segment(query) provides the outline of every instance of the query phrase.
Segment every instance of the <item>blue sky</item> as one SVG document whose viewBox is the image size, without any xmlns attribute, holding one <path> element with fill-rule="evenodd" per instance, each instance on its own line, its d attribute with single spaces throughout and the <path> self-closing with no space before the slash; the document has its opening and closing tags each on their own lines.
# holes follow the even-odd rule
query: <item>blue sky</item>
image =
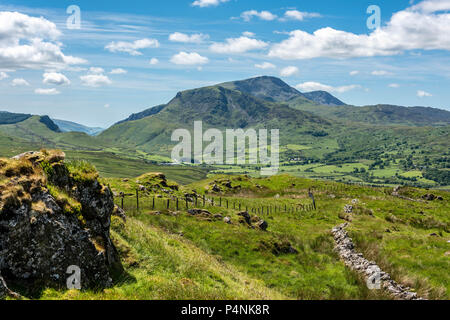
<svg viewBox="0 0 450 320">
<path fill-rule="evenodd" d="M 450 0 L 400 1 L 341 1 L 327 0 L 307 1 L 201 0 L 182 0 L 154 1 L 47 1 L 9 1 L 0 3 L 0 110 L 48 115 L 89 125 L 106 127 L 131 114 L 168 101 L 179 91 L 232 80 L 244 79 L 260 75 L 271 75 L 279 77 L 300 91 L 327 90 L 349 104 L 362 105 L 385 103 L 409 106 L 430 106 L 450 110 L 450 25 Z M 68 29 L 66 21 L 70 15 L 65 11 L 72 4 L 81 9 L 81 29 Z M 380 28 L 375 31 L 367 27 L 369 5 L 377 5 L 381 11 Z"/>
</svg>

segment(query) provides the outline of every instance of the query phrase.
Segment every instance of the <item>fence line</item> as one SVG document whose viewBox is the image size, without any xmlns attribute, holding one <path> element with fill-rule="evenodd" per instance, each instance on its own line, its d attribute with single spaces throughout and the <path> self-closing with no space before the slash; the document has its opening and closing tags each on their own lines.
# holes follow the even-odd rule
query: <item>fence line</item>
<svg viewBox="0 0 450 320">
<path fill-rule="evenodd" d="M 245 211 L 264 216 L 269 216 L 276 213 L 296 214 L 294 213 L 317 211 L 316 201 L 312 195 L 312 203 L 308 204 L 301 203 L 296 205 L 280 204 L 264 204 L 256 205 L 245 199 L 238 199 L 230 197 L 208 197 L 204 195 L 193 195 L 182 198 L 174 196 L 160 197 L 150 195 L 136 189 L 136 194 L 128 194 L 120 193 L 119 197 L 121 208 L 127 211 L 156 210 L 187 210 L 197 208 L 223 208 L 241 211 Z M 268 202 L 265 198 L 261 202 Z M 311 190 L 309 193 L 311 198 Z"/>
</svg>

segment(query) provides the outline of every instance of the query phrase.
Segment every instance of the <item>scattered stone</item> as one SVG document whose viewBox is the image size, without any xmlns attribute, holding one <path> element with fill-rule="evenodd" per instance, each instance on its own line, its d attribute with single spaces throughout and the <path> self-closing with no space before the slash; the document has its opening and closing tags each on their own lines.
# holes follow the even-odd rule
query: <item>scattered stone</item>
<svg viewBox="0 0 450 320">
<path fill-rule="evenodd" d="M 385 233 L 386 232 L 387 233 L 391 233 L 391 230 L 390 229 L 386 229 Z"/>
<path fill-rule="evenodd" d="M 427 194 L 423 196 L 422 195 L 422 199 L 429 201 L 433 201 L 437 199 L 437 197 L 433 194 Z"/>
<path fill-rule="evenodd" d="M 273 243 L 272 253 L 277 256 L 284 254 L 298 254 L 298 250 L 293 247 L 290 242 L 286 241 L 284 241 L 280 243 L 276 243 L 278 242 Z"/>
<path fill-rule="evenodd" d="M 223 219 L 223 216 L 220 214 L 215 214 L 214 217 L 214 219 Z"/>
<path fill-rule="evenodd" d="M 443 201 L 444 200 L 442 196 L 438 196 L 437 199 L 439 201 Z"/>
<path fill-rule="evenodd" d="M 129 182 L 129 180 L 130 179 L 126 178 L 121 181 L 125 182 Z"/>
<path fill-rule="evenodd" d="M 438 237 L 439 235 L 435 233 L 430 234 L 431 237 Z"/>
<path fill-rule="evenodd" d="M 212 191 L 218 193 L 222 191 L 220 187 L 216 184 L 214 184 L 213 188 L 212 186 Z"/>
<path fill-rule="evenodd" d="M 146 187 L 142 185 L 139 185 L 138 187 L 139 191 L 144 192 L 142 191 L 146 191 Z"/>
<path fill-rule="evenodd" d="M 249 225 L 251 225 L 251 218 L 250 214 L 246 211 L 244 211 L 237 214 L 237 215 L 242 217 L 244 218 L 246 223 Z"/>
<path fill-rule="evenodd" d="M 354 207 L 351 205 L 345 205 L 344 210 L 345 213 L 351 214 L 353 211 Z"/>
<path fill-rule="evenodd" d="M 267 231 L 268 227 L 268 223 L 264 220 L 260 220 L 257 224 L 257 226 L 260 230 L 265 231 Z"/>
<path fill-rule="evenodd" d="M 381 287 L 389 293 L 395 298 L 403 300 L 424 300 L 416 295 L 418 294 L 410 291 L 411 289 L 398 283 L 391 279 L 390 275 L 385 272 L 383 272 L 379 266 L 377 266 L 375 262 L 365 259 L 361 253 L 356 252 L 353 241 L 349 236 L 346 227 L 350 224 L 346 223 L 332 229 L 332 233 L 336 244 L 335 249 L 343 260 L 346 266 L 364 275 L 367 281 L 371 282 L 379 276 Z"/>
<path fill-rule="evenodd" d="M 230 180 L 228 180 L 223 184 L 226 188 L 230 188 L 231 189 L 232 188 L 232 184 Z"/>
<path fill-rule="evenodd" d="M 199 216 L 210 217 L 212 215 L 209 211 L 202 209 L 189 209 L 188 212 L 191 215 L 195 216 Z"/>
<path fill-rule="evenodd" d="M 230 224 L 232 223 L 231 218 L 229 217 L 225 217 L 224 220 L 225 223 Z"/>
<path fill-rule="evenodd" d="M 354 199 L 351 201 L 353 205 L 354 205 L 358 204 L 359 200 L 358 199 Z"/>
<path fill-rule="evenodd" d="M 126 222 L 126 216 L 125 212 L 121 208 L 116 205 L 115 205 L 114 209 L 112 213 L 113 216 L 116 216 L 120 218 L 125 222 Z"/>
<path fill-rule="evenodd" d="M 280 195 L 278 194 L 277 195 L 276 194 L 274 198 L 276 199 L 279 199 L 280 197 Z"/>
</svg>

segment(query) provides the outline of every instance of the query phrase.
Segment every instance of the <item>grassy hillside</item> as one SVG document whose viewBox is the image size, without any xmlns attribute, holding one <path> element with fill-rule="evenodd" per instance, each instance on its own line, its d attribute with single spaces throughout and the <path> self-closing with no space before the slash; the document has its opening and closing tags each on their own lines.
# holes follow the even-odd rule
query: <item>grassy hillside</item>
<svg viewBox="0 0 450 320">
<path fill-rule="evenodd" d="M 115 286 L 102 292 L 84 292 L 44 290 L 39 298 L 46 299 L 300 299 L 391 299 L 384 292 L 368 290 L 360 276 L 347 268 L 333 250 L 334 243 L 330 230 L 345 221 L 350 221 L 349 230 L 357 245 L 357 250 L 374 260 L 398 282 L 409 286 L 421 296 L 430 299 L 449 299 L 450 279 L 447 271 L 450 267 L 448 242 L 450 238 L 449 192 L 433 192 L 443 200 L 423 200 L 429 191 L 410 188 L 400 189 L 398 196 L 392 195 L 393 188 L 374 188 L 315 181 L 283 175 L 260 179 L 238 176 L 233 177 L 220 175 L 182 188 L 175 196 L 194 190 L 216 200 L 216 206 L 205 205 L 212 214 L 231 217 L 231 224 L 226 223 L 220 218 L 188 215 L 183 206 L 177 213 L 174 209 L 153 211 L 151 205 L 152 192 L 146 197 L 142 195 L 141 209 L 137 212 L 132 199 L 124 204 L 129 218 L 126 224 L 115 218 L 113 222 L 113 237 L 125 266 L 126 274 L 116 278 Z M 269 223 L 267 231 L 249 228 L 237 214 L 239 210 L 225 207 L 225 200 L 250 207 L 289 207 L 290 212 L 278 211 L 258 215 Z M 292 209 L 311 202 L 307 195 L 308 189 L 313 189 L 319 210 L 307 212 Z M 117 179 L 109 179 L 115 192 L 129 192 L 130 183 Z M 353 213 L 347 215 L 342 208 L 350 203 L 353 207 Z M 212 184 L 218 184 L 223 191 L 211 193 Z M 217 205 L 219 196 L 223 201 L 222 208 Z M 166 196 L 159 201 L 165 202 Z"/>
<path fill-rule="evenodd" d="M 359 107 L 353 106 L 326 106 L 320 105 L 314 106 L 302 103 L 302 101 L 290 101 L 289 105 L 296 109 L 311 112 L 319 116 L 344 122 L 356 122 L 373 125 L 389 126 L 444 126 L 450 124 L 450 112 L 445 110 L 421 107 L 406 107 L 387 105 L 380 105 Z"/>
</svg>

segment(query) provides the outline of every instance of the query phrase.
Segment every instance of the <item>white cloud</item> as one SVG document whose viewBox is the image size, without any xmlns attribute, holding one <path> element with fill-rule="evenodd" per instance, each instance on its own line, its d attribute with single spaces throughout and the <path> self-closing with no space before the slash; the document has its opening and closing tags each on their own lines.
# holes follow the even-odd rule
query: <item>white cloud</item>
<svg viewBox="0 0 450 320">
<path fill-rule="evenodd" d="M 112 82 L 106 75 L 92 74 L 87 74 L 89 75 L 81 76 L 80 78 L 84 86 L 94 87 L 98 87 L 111 84 Z"/>
<path fill-rule="evenodd" d="M 377 70 L 375 71 L 374 71 L 370 74 L 377 76 L 383 76 L 392 75 L 392 73 L 384 70 Z"/>
<path fill-rule="evenodd" d="M 122 41 L 114 42 L 114 41 L 105 46 L 105 49 L 113 53 L 118 52 L 124 52 L 129 54 L 133 56 L 138 56 L 143 54 L 138 50 L 149 48 L 158 48 L 160 45 L 158 41 L 159 40 L 146 38 L 144 39 L 137 40 L 133 42 L 128 42 Z"/>
<path fill-rule="evenodd" d="M 110 104 L 105 104 L 104 107 L 106 108 L 110 108 Z"/>
<path fill-rule="evenodd" d="M 44 84 L 61 85 L 68 85 L 71 83 L 69 79 L 64 75 L 60 73 L 52 72 L 50 73 L 44 73 L 43 76 L 43 82 Z"/>
<path fill-rule="evenodd" d="M 101 74 L 105 73 L 105 70 L 103 68 L 97 67 L 91 67 L 89 70 L 89 74 Z"/>
<path fill-rule="evenodd" d="M 244 36 L 239 38 L 232 38 L 226 39 L 226 43 L 215 43 L 210 46 L 210 50 L 217 53 L 244 53 L 248 51 L 262 49 L 267 47 L 269 45 L 265 42 L 260 40 L 245 37 Z"/>
<path fill-rule="evenodd" d="M 12 86 L 29 86 L 30 84 L 25 79 L 21 78 L 15 78 L 17 79 L 13 79 L 11 83 Z"/>
<path fill-rule="evenodd" d="M 241 14 L 241 18 L 245 21 L 249 22 L 253 17 L 257 17 L 262 20 L 269 21 L 270 21 L 274 20 L 278 18 L 278 16 L 268 11 L 261 11 L 259 12 L 255 10 L 248 10 L 250 11 L 246 11 Z"/>
<path fill-rule="evenodd" d="M 57 89 L 53 88 L 51 89 L 36 89 L 34 92 L 39 95 L 56 95 L 60 94 L 60 93 Z"/>
<path fill-rule="evenodd" d="M 61 51 L 62 44 L 56 40 L 62 35 L 54 23 L 49 21 L 42 17 L 37 18 L 16 12 L 0 11 L 0 68 L 17 69 L 39 69 L 43 68 L 52 69 L 59 69 L 69 66 L 67 65 L 86 63 L 84 59 L 71 56 L 67 56 Z"/>
<path fill-rule="evenodd" d="M 252 32 L 246 31 L 242 33 L 243 36 L 251 38 L 256 36 L 256 34 Z"/>
<path fill-rule="evenodd" d="M 274 69 L 277 67 L 273 64 L 268 62 L 264 62 L 261 64 L 255 64 L 256 69 L 257 68 L 266 70 L 267 69 Z"/>
<path fill-rule="evenodd" d="M 190 53 L 184 52 L 180 52 L 172 57 L 170 61 L 175 64 L 180 65 L 201 65 L 209 63 L 209 59 L 206 57 L 204 57 L 195 52 Z"/>
<path fill-rule="evenodd" d="M 169 40 L 173 42 L 190 43 L 197 43 L 197 44 L 201 43 L 206 40 L 209 39 L 209 35 L 203 34 L 196 34 L 188 35 L 183 33 L 177 32 L 170 34 L 169 39 Z"/>
<path fill-rule="evenodd" d="M 399 88 L 400 86 L 400 85 L 396 83 L 393 83 L 388 85 L 390 88 Z"/>
<path fill-rule="evenodd" d="M 204 7 L 217 6 L 221 3 L 224 3 L 230 1 L 228 0 L 197 0 L 192 3 L 192 6 Z"/>
<path fill-rule="evenodd" d="M 299 83 L 296 87 L 296 88 L 303 92 L 318 91 L 322 91 L 333 92 L 342 93 L 356 89 L 358 89 L 362 87 L 359 85 L 351 85 L 335 87 L 323 84 L 316 82 L 305 82 L 300 84 Z"/>
<path fill-rule="evenodd" d="M 317 13 L 302 12 L 297 10 L 288 10 L 287 12 L 286 10 L 284 17 L 280 20 L 284 21 L 289 20 L 293 20 L 302 21 L 307 18 L 312 18 L 321 17 L 321 15 Z"/>
<path fill-rule="evenodd" d="M 355 70 L 353 72 L 352 70 L 349 74 L 351 75 L 349 76 L 355 76 L 359 74 L 360 72 L 356 70 Z"/>
<path fill-rule="evenodd" d="M 122 74 L 126 74 L 127 72 L 128 71 L 121 68 L 117 68 L 112 70 L 111 70 L 110 74 L 114 74 L 117 75 Z"/>
<path fill-rule="evenodd" d="M 0 72 L 0 80 L 3 80 L 9 78 L 8 74 L 4 72 Z"/>
<path fill-rule="evenodd" d="M 450 28 L 450 13 L 441 11 L 450 10 L 450 0 L 426 0 L 417 5 L 395 13 L 387 24 L 369 34 L 356 34 L 327 27 L 318 30 L 311 34 L 302 30 L 296 30 L 289 33 L 289 38 L 273 46 L 269 52 L 269 56 L 289 60 L 317 58 L 318 57 L 340 58 L 363 57 L 398 55 L 408 50 L 450 50 L 450 37 L 448 36 Z"/>
<path fill-rule="evenodd" d="M 152 58 L 152 60 L 151 58 L 149 62 L 150 64 L 151 65 L 157 65 L 159 62 L 160 61 L 156 58 Z"/>
<path fill-rule="evenodd" d="M 299 73 L 299 71 L 298 67 L 293 66 L 289 66 L 284 68 L 280 71 L 280 75 L 284 77 L 289 77 L 295 75 Z"/>
<path fill-rule="evenodd" d="M 417 91 L 417 96 L 421 98 L 428 97 L 432 97 L 432 94 L 429 93 L 425 91 L 421 90 Z"/>
</svg>

